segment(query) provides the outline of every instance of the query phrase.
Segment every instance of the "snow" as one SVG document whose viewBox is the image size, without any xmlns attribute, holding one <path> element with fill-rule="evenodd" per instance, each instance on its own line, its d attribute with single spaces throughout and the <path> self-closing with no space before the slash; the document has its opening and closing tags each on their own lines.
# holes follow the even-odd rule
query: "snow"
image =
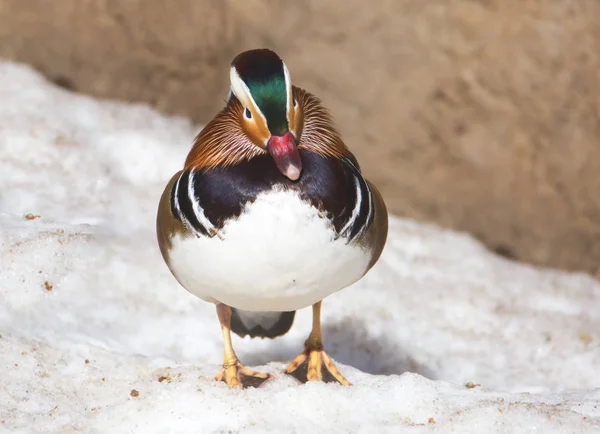
<svg viewBox="0 0 600 434">
<path fill-rule="evenodd" d="M 232 390 L 212 381 L 222 360 L 221 334 L 213 307 L 181 289 L 162 261 L 155 240 L 154 221 L 159 195 L 170 176 L 180 167 L 198 127 L 184 119 L 162 116 L 145 106 L 99 101 L 59 89 L 25 66 L 0 62 L 0 388 L 0 432 L 46 433 L 325 432 L 583 433 L 600 431 L 600 284 L 589 275 L 546 270 L 519 264 L 494 255 L 469 236 L 397 218 L 391 220 L 389 242 L 380 262 L 364 280 L 326 299 L 322 308 L 325 346 L 353 387 L 315 383 L 300 385 L 280 371 L 299 352 L 310 328 L 310 308 L 300 311 L 291 333 L 274 341 L 234 338 L 234 346 L 245 365 L 277 375 L 262 389 Z"/>
</svg>

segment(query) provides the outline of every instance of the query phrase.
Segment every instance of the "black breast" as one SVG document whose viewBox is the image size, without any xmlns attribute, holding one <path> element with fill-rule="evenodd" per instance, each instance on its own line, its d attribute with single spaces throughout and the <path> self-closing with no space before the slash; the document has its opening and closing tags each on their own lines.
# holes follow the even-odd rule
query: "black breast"
<svg viewBox="0 0 600 434">
<path fill-rule="evenodd" d="M 358 169 L 353 161 L 322 157 L 306 150 L 300 150 L 300 156 L 304 167 L 299 181 L 293 182 L 281 174 L 269 155 L 262 155 L 235 166 L 195 172 L 194 174 L 184 173 L 173 187 L 173 199 L 177 188 L 178 200 L 173 200 L 175 216 L 192 224 L 196 230 L 204 234 L 211 232 L 201 225 L 196 227 L 203 219 L 194 214 L 200 209 L 208 221 L 204 226 L 212 224 L 216 229 L 221 228 L 228 219 L 238 217 L 242 212 L 244 205 L 253 202 L 260 193 L 270 190 L 275 186 L 299 192 L 301 197 L 328 217 L 339 234 L 347 225 L 351 218 L 355 220 L 346 232 L 350 239 L 360 232 L 361 228 L 372 220 L 370 209 L 372 202 L 368 188 Z M 191 190 L 185 184 L 193 182 L 193 199 L 200 206 L 194 211 L 189 197 L 181 197 Z M 362 203 L 357 205 L 357 199 Z"/>
</svg>

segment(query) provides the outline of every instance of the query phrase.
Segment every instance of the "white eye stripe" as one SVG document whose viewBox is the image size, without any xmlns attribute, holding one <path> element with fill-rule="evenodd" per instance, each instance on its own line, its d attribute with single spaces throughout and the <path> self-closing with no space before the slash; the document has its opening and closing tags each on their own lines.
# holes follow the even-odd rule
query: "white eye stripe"
<svg viewBox="0 0 600 434">
<path fill-rule="evenodd" d="M 287 97 L 286 112 L 289 116 L 290 107 L 294 107 L 297 105 L 294 102 L 292 92 L 292 87 L 290 74 L 288 69 L 286 65 L 282 61 L 285 79 L 286 91 Z"/>
<path fill-rule="evenodd" d="M 249 107 L 250 103 L 251 96 L 248 88 L 239 75 L 235 67 L 231 67 L 230 71 L 230 75 L 231 91 L 238 99 L 242 103 L 244 107 Z"/>
<path fill-rule="evenodd" d="M 267 121 L 265 117 L 254 100 L 248 87 L 241 78 L 239 74 L 234 66 L 231 66 L 230 72 L 231 92 L 235 95 L 245 108 L 253 112 L 258 114 L 263 120 L 265 125 L 267 125 Z"/>
</svg>

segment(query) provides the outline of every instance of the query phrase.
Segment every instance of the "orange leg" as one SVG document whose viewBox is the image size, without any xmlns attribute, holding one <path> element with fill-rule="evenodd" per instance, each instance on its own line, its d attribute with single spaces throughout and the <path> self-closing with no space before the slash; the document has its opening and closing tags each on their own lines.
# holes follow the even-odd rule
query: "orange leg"
<svg viewBox="0 0 600 434">
<path fill-rule="evenodd" d="M 352 385 L 339 371 L 331 359 L 323 348 L 320 320 L 321 306 L 321 301 L 313 305 L 313 323 L 312 330 L 308 338 L 305 342 L 305 350 L 290 363 L 285 372 L 303 383 L 310 381 L 337 382 L 344 385 Z"/>
<path fill-rule="evenodd" d="M 232 343 L 230 326 L 231 320 L 231 307 L 219 302 L 216 306 L 218 316 L 221 326 L 224 342 L 224 360 L 222 368 L 215 378 L 215 380 L 224 382 L 230 387 L 258 387 L 271 377 L 269 374 L 261 373 L 251 370 L 242 365 L 234 351 Z"/>
</svg>

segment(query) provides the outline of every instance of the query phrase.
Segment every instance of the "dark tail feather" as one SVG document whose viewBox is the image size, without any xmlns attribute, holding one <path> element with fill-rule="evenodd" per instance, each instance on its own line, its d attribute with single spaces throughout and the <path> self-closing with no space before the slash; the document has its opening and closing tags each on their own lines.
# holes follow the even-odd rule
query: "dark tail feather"
<svg viewBox="0 0 600 434">
<path fill-rule="evenodd" d="M 248 335 L 252 338 L 256 337 L 267 338 L 274 338 L 283 335 L 289 331 L 293 323 L 295 315 L 295 311 L 283 312 L 251 312 L 232 308 L 231 325 L 231 330 L 241 337 Z"/>
</svg>

